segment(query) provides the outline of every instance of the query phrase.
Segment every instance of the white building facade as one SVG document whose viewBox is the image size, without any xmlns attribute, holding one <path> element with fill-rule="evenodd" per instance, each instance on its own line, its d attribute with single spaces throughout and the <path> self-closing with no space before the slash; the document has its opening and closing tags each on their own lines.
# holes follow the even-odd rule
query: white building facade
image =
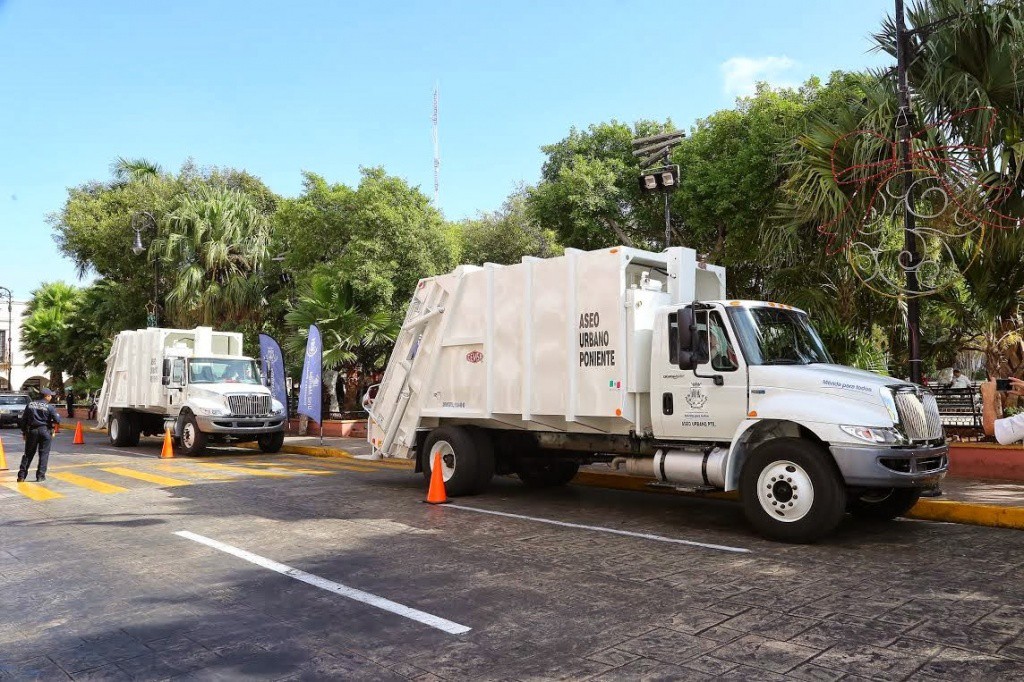
<svg viewBox="0 0 1024 682">
<path fill-rule="evenodd" d="M 20 344 L 22 315 L 26 306 L 25 302 L 14 301 L 9 312 L 6 300 L 1 300 L 0 305 L 0 354 L 0 391 L 19 391 L 29 387 L 46 387 L 49 383 L 49 371 L 45 367 L 29 364 Z"/>
</svg>

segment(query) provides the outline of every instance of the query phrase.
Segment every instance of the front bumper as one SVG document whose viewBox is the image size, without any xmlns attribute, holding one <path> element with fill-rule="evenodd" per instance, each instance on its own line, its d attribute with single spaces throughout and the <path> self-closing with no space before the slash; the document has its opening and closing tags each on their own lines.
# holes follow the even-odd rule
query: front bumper
<svg viewBox="0 0 1024 682">
<path fill-rule="evenodd" d="M 274 432 L 283 431 L 285 426 L 285 416 L 257 417 L 211 416 L 205 416 L 195 415 L 200 430 L 204 433 L 209 433 L 233 435 L 250 434 L 254 435 Z"/>
<path fill-rule="evenodd" d="M 870 446 L 835 445 L 830 449 L 847 485 L 874 487 L 924 487 L 936 484 L 944 477 L 948 469 L 948 444 L 911 448 L 898 448 Z"/>
</svg>

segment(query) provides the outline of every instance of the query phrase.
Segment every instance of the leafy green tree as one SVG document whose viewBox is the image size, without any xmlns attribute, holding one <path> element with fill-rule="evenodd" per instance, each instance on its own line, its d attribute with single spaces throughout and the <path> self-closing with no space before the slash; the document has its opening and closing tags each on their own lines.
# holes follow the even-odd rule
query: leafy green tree
<svg viewBox="0 0 1024 682">
<path fill-rule="evenodd" d="M 541 228 L 527 208 L 527 190 L 521 188 L 509 196 L 499 211 L 481 214 L 476 218 L 462 221 L 455 226 L 460 235 L 461 245 L 460 262 L 475 264 L 490 262 L 500 264 L 512 264 L 520 262 L 525 255 L 543 258 L 561 255 L 562 249 L 553 230 Z"/>
<path fill-rule="evenodd" d="M 404 308 L 419 278 L 451 270 L 457 264 L 458 246 L 457 236 L 447 229 L 440 214 L 420 190 L 378 168 L 363 169 L 360 184 L 354 189 L 341 184 L 332 184 L 312 173 L 306 173 L 304 192 L 299 198 L 282 201 L 276 220 L 275 248 L 285 255 L 284 266 L 295 278 L 298 286 L 306 285 L 315 274 L 328 274 L 351 284 L 360 310 Z"/>
<path fill-rule="evenodd" d="M 643 248 L 662 248 L 664 239 L 663 207 L 660 198 L 641 193 L 639 186 L 639 161 L 632 154 L 632 140 L 675 130 L 671 122 L 638 121 L 633 125 L 612 121 L 589 126 L 586 132 L 573 128 L 564 140 L 541 148 L 547 156 L 542 168 L 541 181 L 528 191 L 528 205 L 539 225 L 554 230 L 563 246 L 590 250 L 618 244 Z"/>
</svg>

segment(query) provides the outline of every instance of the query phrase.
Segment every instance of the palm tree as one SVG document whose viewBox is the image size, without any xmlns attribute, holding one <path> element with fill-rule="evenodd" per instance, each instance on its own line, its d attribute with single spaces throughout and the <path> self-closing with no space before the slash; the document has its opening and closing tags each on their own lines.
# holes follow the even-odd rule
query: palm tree
<svg viewBox="0 0 1024 682">
<path fill-rule="evenodd" d="M 43 284 L 32 292 L 32 296 L 23 314 L 21 345 L 31 363 L 46 366 L 50 372 L 50 387 L 56 390 L 63 388 L 63 373 L 75 365 L 75 358 L 71 356 L 68 335 L 68 320 L 77 308 L 81 297 L 81 291 L 74 286 L 58 281 Z"/>
<path fill-rule="evenodd" d="M 998 364 L 1001 356 L 992 350 L 1006 345 L 1020 324 L 1021 252 L 1024 236 L 1015 225 L 1024 215 L 1024 180 L 1020 167 L 1024 119 L 1024 14 L 1019 3 L 972 0 L 929 0 L 915 3 L 908 14 L 912 24 L 922 30 L 912 38 L 910 76 L 915 137 L 912 144 L 917 154 L 917 209 L 941 214 L 931 223 L 940 231 L 921 235 L 918 250 L 934 258 L 943 289 L 930 303 L 935 338 L 948 345 L 983 342 L 991 362 Z M 776 229 L 778 238 L 796 254 L 821 230 L 826 233 L 829 253 L 838 254 L 854 237 L 894 256 L 891 260 L 869 265 L 873 272 L 899 280 L 902 276 L 894 258 L 902 247 L 902 206 L 871 236 L 858 232 L 887 190 L 886 180 L 896 168 L 892 157 L 897 109 L 894 70 L 870 73 L 863 83 L 863 96 L 850 100 L 848 109 L 833 117 L 813 119 L 807 132 L 794 141 Z M 895 25 L 890 17 L 875 38 L 879 49 L 896 56 Z M 942 210 L 942 195 L 956 196 L 965 210 Z M 900 295 L 894 301 L 898 315 L 906 305 Z M 869 295 L 867 303 L 885 304 L 885 298 Z M 1001 229 L 978 229 L 986 220 Z M 851 261 L 866 269 L 854 250 Z"/>
<path fill-rule="evenodd" d="M 240 191 L 223 187 L 202 185 L 192 194 L 185 195 L 178 206 L 164 219 L 151 251 L 162 267 L 173 274 L 171 288 L 165 299 L 170 318 L 180 325 L 224 323 L 238 324 L 259 318 L 262 304 L 262 286 L 259 270 L 268 257 L 270 229 L 269 219 L 255 207 L 251 199 Z"/>
<path fill-rule="evenodd" d="M 293 330 L 286 342 L 286 347 L 293 356 L 301 357 L 304 351 L 310 324 L 316 324 L 320 330 L 323 349 L 323 365 L 325 369 L 373 371 L 382 366 L 401 327 L 401 318 L 395 311 L 383 309 L 367 310 L 357 305 L 352 285 L 324 275 L 314 275 L 309 284 L 303 289 L 285 317 L 286 324 Z"/>
</svg>

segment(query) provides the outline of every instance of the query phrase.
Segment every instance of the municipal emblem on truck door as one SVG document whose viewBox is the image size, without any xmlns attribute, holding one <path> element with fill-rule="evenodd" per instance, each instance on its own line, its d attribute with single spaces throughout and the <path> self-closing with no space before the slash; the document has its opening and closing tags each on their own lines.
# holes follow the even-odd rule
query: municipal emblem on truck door
<svg viewBox="0 0 1024 682">
<path fill-rule="evenodd" d="M 474 350 L 467 353 L 466 358 L 467 361 L 474 364 L 480 363 L 484 357 L 482 352 Z"/>
<path fill-rule="evenodd" d="M 695 410 L 703 408 L 706 403 L 708 398 L 699 387 L 693 387 L 685 397 L 685 399 L 691 408 Z"/>
</svg>

